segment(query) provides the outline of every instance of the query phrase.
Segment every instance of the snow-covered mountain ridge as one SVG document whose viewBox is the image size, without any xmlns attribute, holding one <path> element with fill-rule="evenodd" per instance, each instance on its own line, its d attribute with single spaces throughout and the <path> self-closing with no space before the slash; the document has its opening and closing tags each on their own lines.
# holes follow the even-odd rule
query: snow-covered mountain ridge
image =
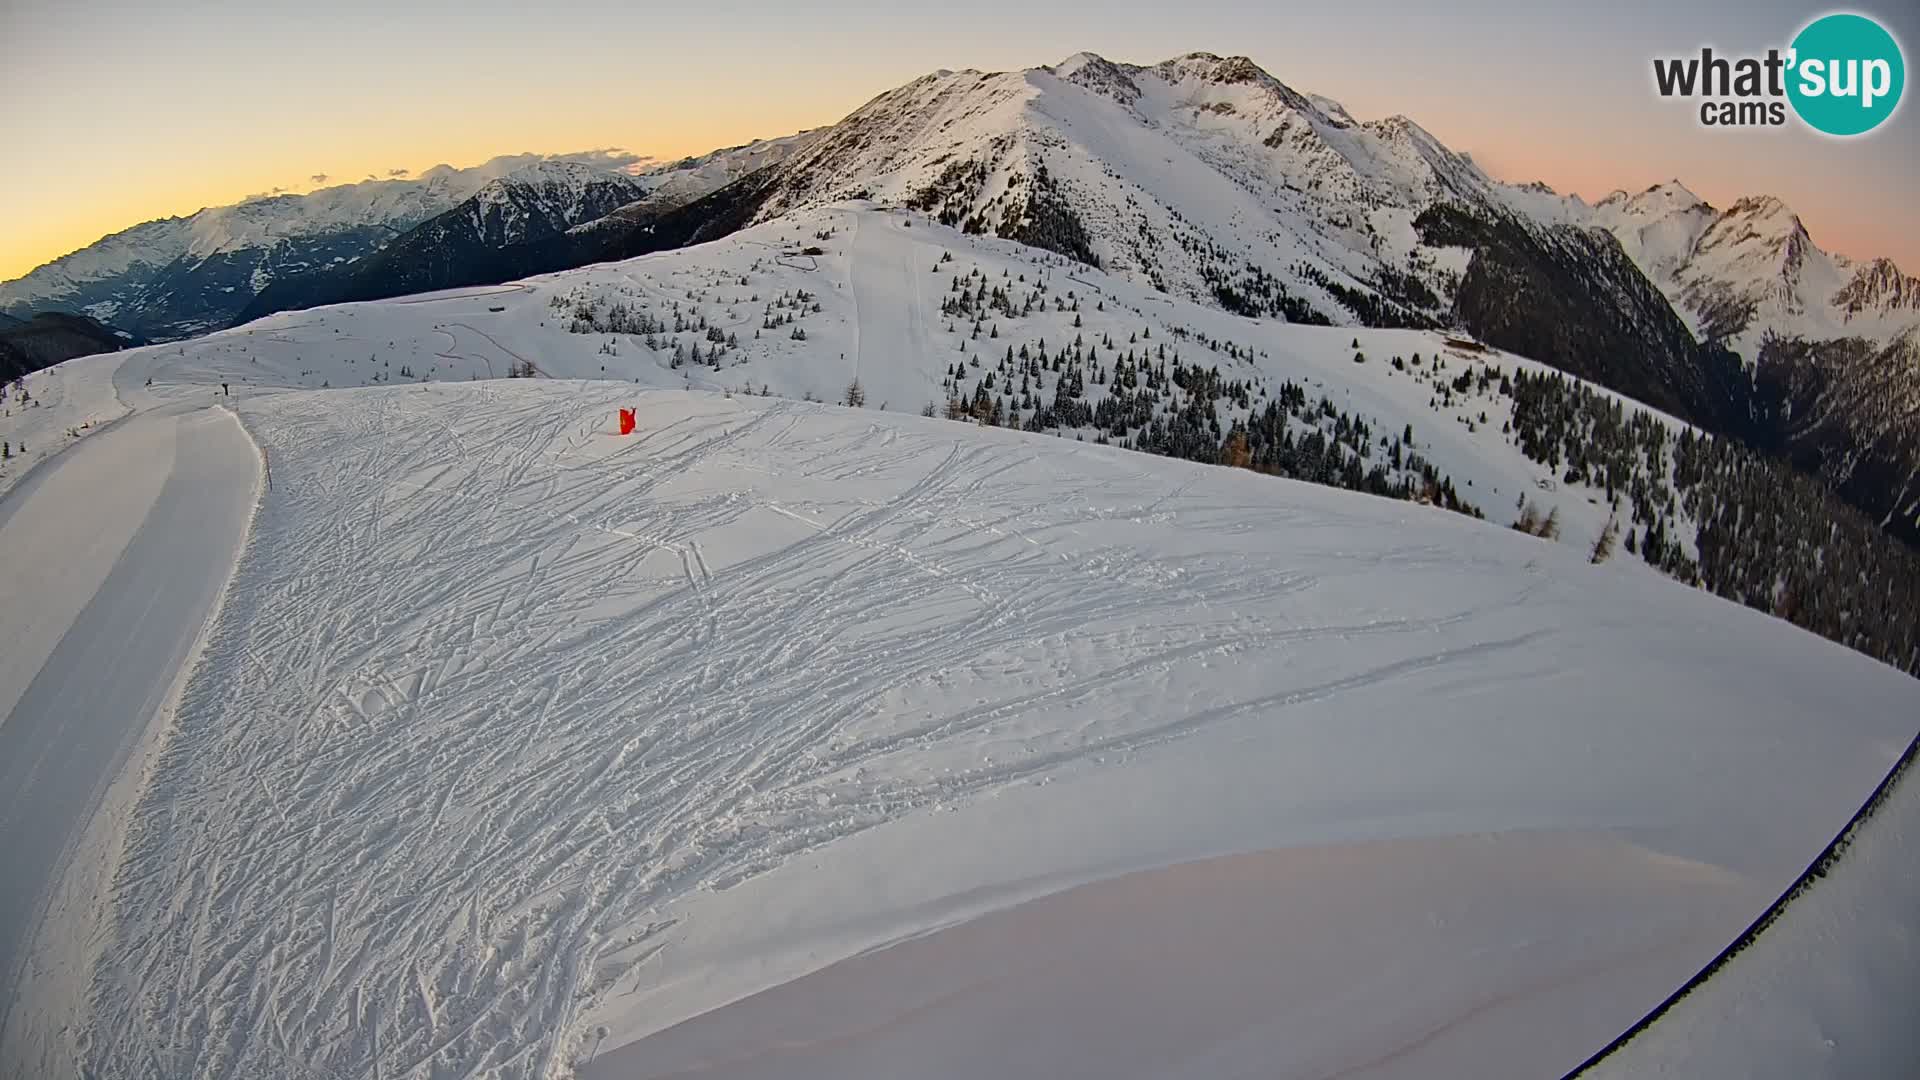
<svg viewBox="0 0 1920 1080">
<path fill-rule="evenodd" d="M 411 179 L 371 180 L 317 190 L 307 194 L 264 197 L 135 226 L 39 268 L 17 280 L 0 285 L 0 310 L 12 313 L 48 309 L 77 311 L 159 340 L 222 328 L 259 290 L 276 278 L 358 259 L 412 227 L 470 197 L 489 184 L 545 160 L 539 155 L 502 156 L 468 169 L 436 166 Z"/>
<path fill-rule="evenodd" d="M 715 220 L 766 221 L 846 197 L 921 209 L 954 226 L 1039 246 L 1175 296 L 1247 315 L 1354 326 L 1452 326 L 1763 448 L 1780 449 L 1906 538 L 1920 537 L 1920 458 L 1906 448 L 1920 443 L 1920 283 L 1885 258 L 1858 263 L 1819 249 L 1793 211 L 1775 197 L 1751 196 L 1718 211 L 1676 182 L 1590 205 L 1537 184 L 1503 184 L 1404 116 L 1360 122 L 1334 100 L 1293 89 L 1244 58 L 1198 53 L 1143 67 L 1082 53 L 1051 67 L 1008 72 L 939 71 L 877 97 L 713 209 Z M 1772 341 L 1804 340 L 1817 379 L 1760 361 Z M 1861 350 L 1880 357 L 1869 369 L 1846 359 Z M 1881 401 L 1867 412 L 1845 412 L 1840 402 Z"/>
<path fill-rule="evenodd" d="M 1519 221 L 1534 231 L 1562 226 L 1606 228 L 1697 332 L 1724 338 L 1751 363 L 1762 333 L 1814 338 L 1860 335 L 1883 345 L 1920 320 L 1915 281 L 1884 259 L 1857 265 L 1815 247 L 1790 211 L 1771 198 L 1744 199 L 1722 214 L 1673 182 L 1632 197 L 1619 192 L 1594 207 L 1536 184 L 1499 182 L 1405 116 L 1360 122 L 1334 99 L 1293 89 L 1246 58 L 1193 52 L 1155 65 L 1123 64 L 1084 52 L 1052 66 L 1005 72 L 941 71 L 883 94 L 833 126 L 634 171 L 644 197 L 589 227 L 613 229 L 692 201 L 761 168 L 780 173 L 754 208 L 753 221 L 850 197 L 924 207 L 952 222 L 1040 244 L 1152 282 L 1174 294 L 1301 321 L 1378 325 L 1445 322 L 1469 253 L 1425 241 L 1413 222 L 1436 202 Z M 136 227 L 0 288 L 0 309 L 66 306 L 111 319 L 137 299 L 99 285 L 104 278 L 151 276 L 172 262 L 263 250 L 301 238 L 357 230 L 353 253 L 252 259 L 245 285 L 254 291 L 290 273 L 346 264 L 532 161 L 524 154 L 465 171 L 439 167 L 412 181 L 378 181 L 247 203 Z"/>
<path fill-rule="evenodd" d="M 809 130 L 786 136 L 763 139 L 653 166 L 635 175 L 647 194 L 623 210 L 630 215 L 643 209 L 655 212 L 680 206 L 698 199 L 752 172 L 778 164 L 806 145 L 816 132 Z"/>
<path fill-rule="evenodd" d="M 365 259 L 275 281 L 248 302 L 235 320 L 243 322 L 278 311 L 488 283 L 605 260 L 600 250 L 606 236 L 618 236 L 785 158 L 809 136 L 804 132 L 633 170 L 606 170 L 590 162 L 554 161 L 537 163 L 490 182 L 472 197 L 411 229 Z"/>
<path fill-rule="evenodd" d="M 1856 336 L 1883 346 L 1920 323 L 1920 282 L 1886 258 L 1858 261 L 1819 249 L 1793 209 L 1773 196 L 1742 197 L 1724 210 L 1716 209 L 1674 180 L 1631 196 L 1618 190 L 1594 206 L 1592 221 L 1611 232 L 1702 335 L 1724 339 L 1750 363 L 1756 360 L 1765 337 L 1795 337 L 1814 341 Z"/>
<path fill-rule="evenodd" d="M 1158 286 L 1174 295 L 1213 303 L 1238 292 L 1230 306 L 1307 321 L 1364 322 L 1341 299 L 1340 289 L 1373 294 L 1385 268 L 1398 273 L 1421 258 L 1444 265 L 1447 257 L 1415 252 L 1411 218 L 1435 197 L 1495 201 L 1505 190 L 1404 118 L 1358 126 L 1334 103 L 1317 104 L 1245 62 L 1196 54 L 1151 67 L 1126 66 L 1083 54 L 1055 67 L 996 73 L 965 71 L 932 74 L 874 99 L 778 167 L 778 178 L 755 214 L 758 221 L 851 196 L 922 208 L 953 224 L 1037 244 Z M 1438 302 L 1385 299 L 1404 321 L 1418 322 L 1438 314 Z M 1436 278 L 1453 267 L 1420 264 L 1414 276 Z"/>
<path fill-rule="evenodd" d="M 228 326 L 256 295 L 274 282 L 352 266 L 424 222 L 471 202 L 476 219 L 496 214 L 498 244 L 520 243 L 535 231 L 525 227 L 528 216 L 573 227 L 659 189 L 694 198 L 772 156 L 759 144 L 683 162 L 657 163 L 637 170 L 603 154 L 499 156 L 473 168 L 435 166 L 410 179 L 376 179 L 294 195 L 269 196 L 133 226 L 0 286 L 0 311 L 19 317 L 46 309 L 80 312 L 160 340 L 189 336 Z"/>
<path fill-rule="evenodd" d="M 1675 181 L 1630 196 L 1618 191 L 1597 205 L 1594 218 L 1609 229 L 1701 335 L 1725 340 L 1751 369 L 1754 386 L 1746 429 L 1757 444 L 1790 458 L 1910 542 L 1920 540 L 1920 282 L 1886 258 L 1858 262 L 1819 249 L 1796 214 L 1779 199 L 1753 196 L 1719 211 Z"/>
<path fill-rule="evenodd" d="M 1861 335 L 1883 343 L 1920 320 L 1911 280 L 1885 259 L 1859 267 L 1815 247 L 1791 211 L 1770 196 L 1745 199 L 1721 214 L 1674 183 L 1631 197 L 1619 192 L 1594 207 L 1535 183 L 1501 183 L 1405 116 L 1361 122 L 1333 99 L 1295 90 L 1245 58 L 1196 53 L 1144 67 L 1082 53 L 1054 66 L 1007 72 L 941 71 L 874 98 L 784 163 L 755 220 L 852 196 L 921 207 L 963 227 L 1019 238 L 1152 282 L 1175 294 L 1302 321 L 1372 324 L 1446 319 L 1465 255 L 1427 241 L 1413 222 L 1436 202 L 1513 220 L 1537 232 L 1565 226 L 1607 229 L 1697 331 L 1726 339 L 1751 362 L 1759 330 L 1815 337 Z"/>
</svg>

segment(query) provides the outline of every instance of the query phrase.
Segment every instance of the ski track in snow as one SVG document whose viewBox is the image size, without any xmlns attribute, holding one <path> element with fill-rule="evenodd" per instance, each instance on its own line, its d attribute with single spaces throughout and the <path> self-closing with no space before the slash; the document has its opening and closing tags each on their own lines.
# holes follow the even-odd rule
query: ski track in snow
<svg viewBox="0 0 1920 1080">
<path fill-rule="evenodd" d="M 709 578 L 694 538 L 755 511 L 800 512 L 723 496 L 647 500 L 687 467 L 780 424 L 782 407 L 738 417 L 729 429 L 639 439 L 610 461 L 637 458 L 613 490 L 549 449 L 591 431 L 605 407 L 539 405 L 487 418 L 503 439 L 441 423 L 438 402 L 410 413 L 405 393 L 379 396 L 344 429 L 291 417 L 277 443 L 281 490 L 362 509 L 344 519 L 319 515 L 284 536 L 287 513 L 270 513 L 243 573 L 242 602 L 260 605 L 235 657 L 254 675 L 178 736 L 157 787 L 170 792 L 155 831 L 186 839 L 199 858 L 129 870 L 158 877 L 170 902 L 154 914 L 200 913 L 185 939 L 159 920 L 126 965 L 143 978 L 171 965 L 181 977 L 159 1000 L 179 1062 L 309 1061 L 330 1033 L 268 1023 L 282 1013 L 339 1019 L 349 986 L 383 1005 L 382 1068 L 405 1072 L 442 1052 L 513 1043 L 539 1055 L 573 995 L 593 981 L 578 945 L 677 887 L 732 879 L 874 816 L 873 801 L 901 810 L 1046 767 L 1044 753 L 957 782 L 893 779 L 842 807 L 812 805 L 829 778 L 1117 681 L 1295 636 L 1423 632 L 1448 619 L 1300 630 L 1222 626 L 1186 633 L 1026 698 L 985 703 L 903 730 L 827 744 L 873 712 L 886 689 L 980 662 L 1015 627 L 1028 642 L 1060 638 L 1107 615 L 1151 620 L 1120 562 L 1013 546 L 997 569 L 908 546 L 937 534 L 962 553 L 982 541 L 949 525 L 983 485 L 1023 463 L 1014 448 L 952 448 L 911 487 Z M 834 642 L 883 614 L 952 607 L 971 607 L 952 631 L 848 649 Z M 392 866 L 354 884 L 349 906 L 400 937 L 336 926 L 340 900 L 324 887 L 339 859 Z M 1462 658 L 1443 649 L 1280 699 L 1299 699 Z M 1173 602 L 1218 589 L 1245 605 L 1264 599 L 1218 569 L 1173 591 Z M 463 942 L 423 983 L 407 965 L 368 964 L 375 957 L 432 956 L 444 937 Z M 205 1000 L 251 966 L 282 996 Z M 830 479 L 847 471 L 843 454 L 789 442 L 784 451 Z M 1163 736 L 1203 717 L 1092 740 L 1076 754 Z M 595 603 L 632 605 L 627 619 L 595 626 L 582 618 Z M 445 559 L 468 563 L 483 551 L 484 576 L 432 573 Z M 661 580 L 649 551 L 673 552 L 683 580 Z M 772 850 L 742 840 L 777 823 L 786 837 Z M 1066 585 L 1105 584 L 1068 604 L 1048 603 Z M 195 1038 L 201 1026 L 235 1033 L 224 1047 Z M 428 511 L 441 516 L 428 530 L 392 526 Z M 271 731 L 233 722 L 248 714 L 281 718 Z M 1279 593 L 1313 586 L 1302 576 L 1275 582 Z M 435 1017 L 437 996 L 464 1006 Z M 210 926 L 213 903 L 234 922 Z M 263 738 L 286 744 L 257 757 Z M 650 511 L 637 527 L 628 506 Z"/>
<path fill-rule="evenodd" d="M 20 559 L 0 580 L 0 610 L 8 614 L 6 661 L 0 665 L 0 847 L 9 876 L 0 890 L 0 980 L 9 992 L 0 1006 L 0 1075 L 35 1075 L 52 1063 L 31 1066 L 14 1057 L 15 1037 L 34 1042 L 27 1029 L 55 1014 L 55 1026 L 67 1025 L 90 980 L 102 931 L 101 881 L 115 871 L 114 837 L 128 799 L 122 773 L 134 775 L 167 724 L 165 704 L 221 595 L 244 537 L 256 484 L 254 451 L 229 413 L 201 408 L 146 413 L 97 438 L 86 439 L 35 477 L 0 520 L 0 545 Z M 56 1053 L 57 1067 L 65 1073 L 70 1056 Z"/>
<path fill-rule="evenodd" d="M 1120 760 L 1246 717 L 1285 731 L 1290 711 L 1356 698 L 1380 709 L 1436 689 L 1473 694 L 1499 680 L 1550 680 L 1566 634 L 1556 574 L 1515 556 L 1535 543 L 1452 515 L 1054 440 L 1037 467 L 1032 438 L 908 418 L 883 427 L 827 407 L 539 382 L 276 394 L 245 403 L 243 415 L 275 464 L 275 479 L 206 652 L 208 676 L 192 679 L 130 836 L 114 899 L 122 921 L 84 1043 L 92 1075 L 549 1077 L 568 1069 L 581 1013 L 642 961 L 607 959 L 661 929 L 654 913 L 680 897 L 733 886 L 831 840 L 1070 769 Z M 614 407 L 639 400 L 639 433 L 611 438 Z M 1382 574 L 1420 587 L 1381 591 Z"/>
<path fill-rule="evenodd" d="M 945 350 L 934 347 L 924 325 L 925 302 L 918 283 L 925 272 L 913 262 L 919 249 L 899 223 L 887 214 L 864 214 L 851 217 L 853 255 L 849 258 L 853 313 L 853 378 L 860 378 L 863 365 L 887 370 L 899 368 L 899 357 L 934 357 Z M 926 394 L 931 399 L 945 392 L 929 379 Z"/>
</svg>

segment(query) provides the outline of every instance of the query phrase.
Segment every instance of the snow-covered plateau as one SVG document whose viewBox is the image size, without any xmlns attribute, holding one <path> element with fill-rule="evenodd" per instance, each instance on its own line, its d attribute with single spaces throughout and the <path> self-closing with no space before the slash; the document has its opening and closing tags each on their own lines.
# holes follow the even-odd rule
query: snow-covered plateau
<svg viewBox="0 0 1920 1080">
<path fill-rule="evenodd" d="M 830 203 L 695 248 L 495 287 L 290 313 L 197 340 L 76 360 L 28 377 L 31 402 L 8 401 L 0 436 L 31 448 L 0 470 L 0 860 L 29 871 L 0 892 L 1 1074 L 105 1077 L 1543 1076 L 1572 1069 L 1691 977 L 1787 888 L 1860 807 L 1920 726 L 1920 682 L 1871 659 L 1623 560 L 1588 561 L 1608 501 L 1531 463 L 1501 431 L 1508 398 L 1452 386 L 1463 375 L 1538 366 L 1440 333 L 1307 327 L 1242 319 L 1025 248 L 858 203 Z M 1640 1049 L 1662 1062 L 1791 1060 L 1832 1076 L 1911 1035 L 1914 800 L 1890 800 L 1861 870 L 1812 890 L 1818 951 L 1753 952 L 1726 971 L 1734 1014 L 1756 999 L 1784 1021 L 1759 1045 L 1706 996 Z M 1033 433 L 921 415 L 986 385 L 1023 408 L 1011 381 L 1104 402 L 1159 349 L 1246 391 L 1218 406 L 1224 423 L 1297 389 L 1436 466 L 1488 518 L 1100 445 L 1093 426 Z M 1522 497 L 1551 503 L 1566 524 L 1558 543 L 1506 529 Z"/>
</svg>

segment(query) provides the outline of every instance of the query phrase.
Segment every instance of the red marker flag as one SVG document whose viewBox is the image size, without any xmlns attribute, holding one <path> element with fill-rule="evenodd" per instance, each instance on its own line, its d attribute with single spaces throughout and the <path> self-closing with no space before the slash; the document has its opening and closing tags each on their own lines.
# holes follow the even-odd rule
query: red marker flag
<svg viewBox="0 0 1920 1080">
<path fill-rule="evenodd" d="M 619 434 L 626 435 L 633 433 L 636 423 L 635 410 L 623 408 L 619 410 Z"/>
</svg>

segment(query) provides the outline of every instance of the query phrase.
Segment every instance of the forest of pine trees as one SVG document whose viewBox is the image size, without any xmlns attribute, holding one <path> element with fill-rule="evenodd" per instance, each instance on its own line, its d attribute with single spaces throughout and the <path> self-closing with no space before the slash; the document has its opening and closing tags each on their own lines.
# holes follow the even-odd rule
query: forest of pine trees
<svg viewBox="0 0 1920 1080">
<path fill-rule="evenodd" d="M 686 307 L 674 300 L 664 314 L 656 315 L 648 305 L 615 298 L 607 303 L 582 290 L 551 296 L 549 306 L 567 315 L 568 333 L 610 335 L 598 350 L 602 355 L 619 356 L 617 342 L 622 335 L 638 338 L 649 352 L 668 354 L 670 367 L 677 369 L 689 364 L 721 369 L 727 357 L 740 349 L 739 331 L 713 325 L 701 310 L 702 293 L 690 292 Z M 755 293 L 743 304 L 737 299 L 728 304 L 735 324 L 746 320 L 737 313 L 749 304 L 760 306 L 760 323 L 755 338 L 763 331 L 785 330 L 787 338 L 806 341 L 806 330 L 797 324 L 804 316 L 822 311 L 817 296 L 803 289 L 787 291 L 765 302 Z M 745 287 L 748 279 L 741 277 L 738 284 Z"/>
<path fill-rule="evenodd" d="M 1666 422 L 1560 374 L 1516 374 L 1507 381 L 1514 401 L 1513 434 L 1524 454 L 1574 481 L 1602 488 L 1626 518 L 1623 548 L 1682 581 L 1781 618 L 1908 672 L 1920 675 L 1920 558 L 1813 478 L 1726 439 L 1702 436 L 1687 428 L 1675 437 Z"/>
<path fill-rule="evenodd" d="M 1179 350 L 1142 341 L 1137 333 L 1124 347 L 1108 338 L 1090 342 L 1077 333 L 1072 342 L 1050 349 L 1045 340 L 1005 347 L 999 359 L 987 367 L 976 354 L 949 366 L 944 383 L 949 396 L 944 415 L 950 419 L 1060 434 L 1092 435 L 1096 441 L 1170 457 L 1240 467 L 1267 474 L 1400 499 L 1422 501 L 1481 518 L 1483 512 L 1461 497 L 1454 484 L 1412 447 L 1411 432 L 1379 434 L 1366 419 L 1340 409 L 1328 397 L 1310 400 L 1303 386 L 1288 380 L 1272 391 L 1224 376 L 1218 366 L 1184 363 Z M 997 325 L 981 333 L 985 318 L 1013 301 L 982 283 L 977 293 L 965 290 L 943 308 L 948 316 L 976 321 L 967 342 L 997 339 Z M 1238 353 L 1230 343 L 1208 342 L 1211 347 Z M 1101 386 L 1104 392 L 1090 399 L 1088 385 Z"/>
</svg>

